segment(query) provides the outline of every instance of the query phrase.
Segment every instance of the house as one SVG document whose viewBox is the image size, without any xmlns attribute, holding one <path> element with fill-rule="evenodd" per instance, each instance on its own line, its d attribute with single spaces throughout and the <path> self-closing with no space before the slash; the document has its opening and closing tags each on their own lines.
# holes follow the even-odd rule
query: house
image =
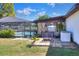
<svg viewBox="0 0 79 59">
<path fill-rule="evenodd" d="M 66 17 L 66 31 L 67 31 L 71 32 L 73 41 L 74 42 L 78 44 L 79 44 L 79 4 L 75 4 L 70 10 L 67 14 Z"/>
<path fill-rule="evenodd" d="M 51 33 L 54 31 L 57 31 L 56 25 L 59 23 L 62 23 L 65 27 L 66 31 L 71 32 L 72 36 L 72 41 L 78 44 L 79 44 L 79 4 L 78 3 L 74 5 L 69 11 L 66 15 L 62 16 L 53 17 L 46 19 L 36 20 L 32 22 L 24 20 L 18 19 L 20 18 L 12 17 L 5 17 L 0 19 L 0 30 L 6 29 L 9 28 L 14 29 L 16 32 L 15 36 L 18 37 L 32 37 L 35 33 L 36 35 L 36 31 L 39 35 L 43 35 L 41 34 L 45 35 L 47 33 L 48 33 L 47 35 L 51 34 L 48 32 L 50 32 L 49 29 L 49 27 L 54 27 L 50 30 L 52 30 Z M 45 34 L 43 34 L 44 32 Z"/>
<path fill-rule="evenodd" d="M 76 42 L 74 43 L 79 44 L 79 3 L 76 4 L 70 9 L 66 15 L 62 16 L 54 17 L 47 19 L 39 20 L 35 20 L 35 24 L 36 22 L 38 27 L 37 33 L 39 34 L 42 34 L 44 31 L 45 33 L 48 32 L 48 26 L 50 25 L 54 25 L 55 27 L 57 23 L 62 22 L 65 26 L 66 31 L 70 32 L 72 37 L 71 41 Z M 51 28 L 51 30 L 52 30 L 52 29 Z"/>
<path fill-rule="evenodd" d="M 30 21 L 25 20 L 14 17 L 8 16 L 10 17 L 5 17 L 0 19 L 0 30 L 7 29 L 11 29 L 15 30 L 16 34 L 15 33 L 15 37 L 31 37 L 35 34 L 33 33 L 36 33 L 36 26 L 35 28 L 36 24 L 35 24 Z"/>
<path fill-rule="evenodd" d="M 42 34 L 45 35 L 45 34 L 42 33 L 46 33 L 46 32 L 49 32 L 49 28 L 48 28 L 50 26 L 51 27 L 52 26 L 53 28 L 52 29 L 50 29 L 52 32 L 58 30 L 56 29 L 56 25 L 61 22 L 62 24 L 65 25 L 65 16 L 57 16 L 57 17 L 52 17 L 47 19 L 36 20 L 34 21 L 37 24 L 37 32 L 38 34 L 42 35 Z M 55 29 L 54 28 L 55 28 Z"/>
</svg>

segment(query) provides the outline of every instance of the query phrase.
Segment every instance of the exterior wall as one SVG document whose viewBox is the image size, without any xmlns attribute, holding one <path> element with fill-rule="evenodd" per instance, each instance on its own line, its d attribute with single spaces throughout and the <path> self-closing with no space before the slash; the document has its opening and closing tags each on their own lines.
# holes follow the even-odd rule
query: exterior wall
<svg viewBox="0 0 79 59">
<path fill-rule="evenodd" d="M 66 19 L 66 30 L 71 32 L 73 36 L 73 41 L 78 44 L 79 44 L 79 11 L 76 12 L 72 15 Z"/>
</svg>

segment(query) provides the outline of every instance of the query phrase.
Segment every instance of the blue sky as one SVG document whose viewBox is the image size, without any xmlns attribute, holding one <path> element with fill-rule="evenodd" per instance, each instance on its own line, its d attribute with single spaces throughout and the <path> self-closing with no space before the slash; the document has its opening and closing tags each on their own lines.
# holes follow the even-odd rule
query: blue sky
<svg viewBox="0 0 79 59">
<path fill-rule="evenodd" d="M 37 19 L 38 17 L 46 14 L 50 17 L 52 17 L 64 15 L 70 10 L 70 7 L 71 9 L 74 4 L 72 3 L 15 3 L 14 5 L 16 16 L 17 17 L 23 19 L 32 21 Z"/>
</svg>

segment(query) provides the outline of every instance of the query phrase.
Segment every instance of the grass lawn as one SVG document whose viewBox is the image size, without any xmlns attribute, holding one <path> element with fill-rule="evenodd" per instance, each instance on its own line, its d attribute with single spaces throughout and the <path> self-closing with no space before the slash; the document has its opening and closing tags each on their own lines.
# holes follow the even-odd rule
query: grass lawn
<svg viewBox="0 0 79 59">
<path fill-rule="evenodd" d="M 41 47 L 37 46 L 39 47 L 34 47 L 34 46 L 30 48 L 29 43 L 30 45 L 32 41 L 28 40 L 15 40 L 7 39 L 3 39 L 1 40 L 0 38 L 0 56 L 6 56 L 4 55 L 9 56 L 38 56 L 36 55 L 41 56 L 45 56 L 43 55 L 52 56 L 79 56 L 79 49 L 78 48 L 76 49 L 60 48 L 56 48 L 48 47 Z"/>
<path fill-rule="evenodd" d="M 79 48 L 75 49 L 63 48 L 55 48 L 49 47 L 48 50 L 47 54 L 45 55 L 50 56 L 79 56 Z"/>
<path fill-rule="evenodd" d="M 29 44 L 31 44 L 31 41 L 27 40 L 14 40 L 6 39 L 2 39 L 4 40 L 0 40 L 0 56 L 4 56 L 2 55 L 6 56 L 4 55 L 9 56 L 7 55 L 12 56 L 12 55 L 15 56 L 27 56 L 30 55 L 28 56 L 41 55 L 46 55 L 48 48 L 49 47 L 31 47 L 30 49 Z"/>
</svg>

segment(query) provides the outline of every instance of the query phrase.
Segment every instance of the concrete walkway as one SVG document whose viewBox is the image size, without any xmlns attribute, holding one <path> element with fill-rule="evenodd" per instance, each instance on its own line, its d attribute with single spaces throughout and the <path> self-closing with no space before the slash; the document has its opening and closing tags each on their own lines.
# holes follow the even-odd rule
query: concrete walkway
<svg viewBox="0 0 79 59">
<path fill-rule="evenodd" d="M 46 41 L 43 41 L 46 39 L 41 39 L 43 40 L 40 40 L 34 43 L 33 45 L 36 46 L 50 46 L 50 40 Z"/>
<path fill-rule="evenodd" d="M 77 48 L 79 47 L 75 44 L 71 42 L 62 42 L 62 47 L 67 48 Z"/>
<path fill-rule="evenodd" d="M 71 42 L 62 42 L 57 38 L 53 38 L 51 41 L 51 46 L 53 47 L 57 47 L 70 48 L 77 48 L 77 45 Z"/>
<path fill-rule="evenodd" d="M 62 45 L 59 39 L 55 38 L 52 38 L 50 44 L 52 47 L 62 47 Z"/>
<path fill-rule="evenodd" d="M 59 38 L 53 38 L 49 41 L 42 41 L 34 43 L 34 46 L 49 46 L 62 48 L 77 48 L 77 45 L 73 44 L 75 43 L 69 42 L 61 42 Z"/>
</svg>

